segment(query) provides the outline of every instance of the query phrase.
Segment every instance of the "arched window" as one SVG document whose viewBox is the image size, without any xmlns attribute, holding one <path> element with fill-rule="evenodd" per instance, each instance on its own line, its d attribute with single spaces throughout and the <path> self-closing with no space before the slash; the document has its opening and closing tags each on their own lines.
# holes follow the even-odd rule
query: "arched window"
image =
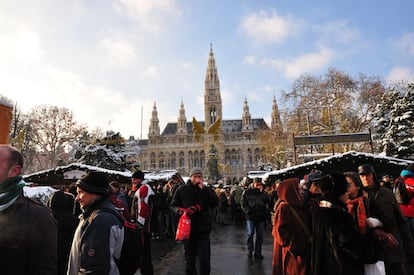
<svg viewBox="0 0 414 275">
<path fill-rule="evenodd" d="M 184 152 L 181 151 L 179 154 L 179 166 L 180 168 L 184 168 L 185 167 L 185 163 Z"/>
</svg>

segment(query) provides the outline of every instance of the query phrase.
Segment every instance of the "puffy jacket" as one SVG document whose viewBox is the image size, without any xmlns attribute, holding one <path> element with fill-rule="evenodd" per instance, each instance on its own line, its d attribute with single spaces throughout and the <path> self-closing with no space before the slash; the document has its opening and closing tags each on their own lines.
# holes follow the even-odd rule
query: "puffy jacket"
<svg viewBox="0 0 414 275">
<path fill-rule="evenodd" d="M 120 273 L 114 259 L 119 259 L 121 254 L 122 245 L 124 237 L 124 230 L 120 221 L 117 216 L 106 211 L 99 211 L 103 208 L 110 208 L 117 211 L 110 201 L 104 198 L 94 202 L 88 209 L 83 212 L 78 226 L 75 233 L 71 249 L 68 266 L 68 275 L 77 274 L 91 274 L 102 275 L 107 274 L 116 275 Z"/>
<path fill-rule="evenodd" d="M 261 222 L 266 220 L 267 214 L 266 202 L 260 190 L 256 188 L 249 188 L 244 191 L 242 195 L 241 203 L 241 207 L 245 214 L 247 220 L 253 220 L 251 221 Z"/>
<path fill-rule="evenodd" d="M 218 198 L 213 190 L 207 186 L 201 189 L 197 186 L 193 186 L 190 182 L 180 186 L 176 191 L 173 197 L 170 205 L 177 214 L 180 208 L 187 208 L 193 205 L 200 205 L 202 210 L 195 213 L 190 216 L 191 220 L 191 237 L 203 234 L 207 234 L 211 232 L 211 224 L 212 218 L 210 209 L 218 205 Z"/>
</svg>

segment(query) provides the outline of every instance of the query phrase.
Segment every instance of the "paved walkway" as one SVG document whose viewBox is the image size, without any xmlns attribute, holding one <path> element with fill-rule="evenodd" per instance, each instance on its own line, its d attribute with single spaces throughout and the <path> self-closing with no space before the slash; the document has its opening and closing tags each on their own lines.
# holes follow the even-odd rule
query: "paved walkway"
<svg viewBox="0 0 414 275">
<path fill-rule="evenodd" d="M 271 274 L 271 267 L 273 247 L 273 239 L 269 229 L 266 230 L 262 252 L 264 256 L 264 260 L 257 260 L 247 256 L 247 252 L 245 242 L 246 235 L 244 225 L 214 225 L 215 227 L 211 235 L 211 274 L 240 275 L 240 274 L 253 275 L 260 275 Z M 163 259 L 154 265 L 154 273 L 158 275 L 181 275 L 185 274 L 185 265 L 184 250 L 181 243 L 172 249 Z"/>
<path fill-rule="evenodd" d="M 211 236 L 211 275 L 270 275 L 272 266 L 273 243 L 273 239 L 270 228 L 265 231 L 264 242 L 262 249 L 262 253 L 264 257 L 263 261 L 248 257 L 245 242 L 245 225 L 219 225 L 215 224 Z M 185 275 L 185 265 L 184 250 L 182 244 L 176 244 L 171 238 L 162 240 L 154 240 L 152 245 L 154 270 L 154 275 Z M 408 274 L 414 274 L 414 263 L 407 264 Z"/>
</svg>

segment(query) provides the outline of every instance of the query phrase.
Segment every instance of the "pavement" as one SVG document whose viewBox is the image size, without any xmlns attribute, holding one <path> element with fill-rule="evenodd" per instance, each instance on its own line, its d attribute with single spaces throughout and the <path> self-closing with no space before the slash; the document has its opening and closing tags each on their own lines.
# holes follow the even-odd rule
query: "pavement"
<svg viewBox="0 0 414 275">
<path fill-rule="evenodd" d="M 263 246 L 262 247 L 263 260 L 258 260 L 247 256 L 245 225 L 222 225 L 214 224 L 212 232 L 210 236 L 211 242 L 211 275 L 270 275 L 272 271 L 273 239 L 271 232 L 271 227 L 265 230 Z M 171 238 L 158 239 L 152 241 L 152 251 L 154 270 L 154 275 L 185 275 L 185 264 L 184 249 L 182 244 L 178 244 Z M 408 274 L 414 274 L 414 262 L 407 265 L 408 270 Z"/>
<path fill-rule="evenodd" d="M 270 227 L 265 231 L 264 242 L 262 248 L 263 260 L 259 260 L 247 256 L 245 225 L 220 225 L 214 224 L 213 230 L 210 236 L 211 242 L 211 275 L 220 274 L 230 275 L 234 274 L 259 275 L 271 274 L 273 246 L 273 240 Z M 185 264 L 184 249 L 182 244 L 175 244 L 172 249 L 157 261 L 155 260 L 156 254 L 163 254 L 161 246 L 167 244 L 157 244 L 153 242 L 154 273 L 157 275 L 185 275 Z"/>
</svg>

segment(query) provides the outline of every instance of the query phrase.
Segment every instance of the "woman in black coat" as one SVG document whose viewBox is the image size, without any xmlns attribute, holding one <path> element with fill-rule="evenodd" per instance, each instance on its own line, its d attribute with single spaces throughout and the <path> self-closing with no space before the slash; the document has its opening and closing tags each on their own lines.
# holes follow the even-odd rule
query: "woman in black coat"
<svg viewBox="0 0 414 275">
<path fill-rule="evenodd" d="M 347 187 L 347 182 L 344 176 L 340 174 L 336 174 L 331 176 L 326 176 L 319 181 L 321 191 L 323 195 L 322 199 L 317 207 L 312 210 L 313 244 L 311 256 L 311 275 L 332 275 L 330 274 L 340 275 L 344 274 L 361 275 L 364 273 L 363 265 L 365 252 L 365 247 L 361 244 L 360 237 L 356 229 L 355 223 L 352 217 L 347 211 L 346 202 L 348 198 Z"/>
</svg>

